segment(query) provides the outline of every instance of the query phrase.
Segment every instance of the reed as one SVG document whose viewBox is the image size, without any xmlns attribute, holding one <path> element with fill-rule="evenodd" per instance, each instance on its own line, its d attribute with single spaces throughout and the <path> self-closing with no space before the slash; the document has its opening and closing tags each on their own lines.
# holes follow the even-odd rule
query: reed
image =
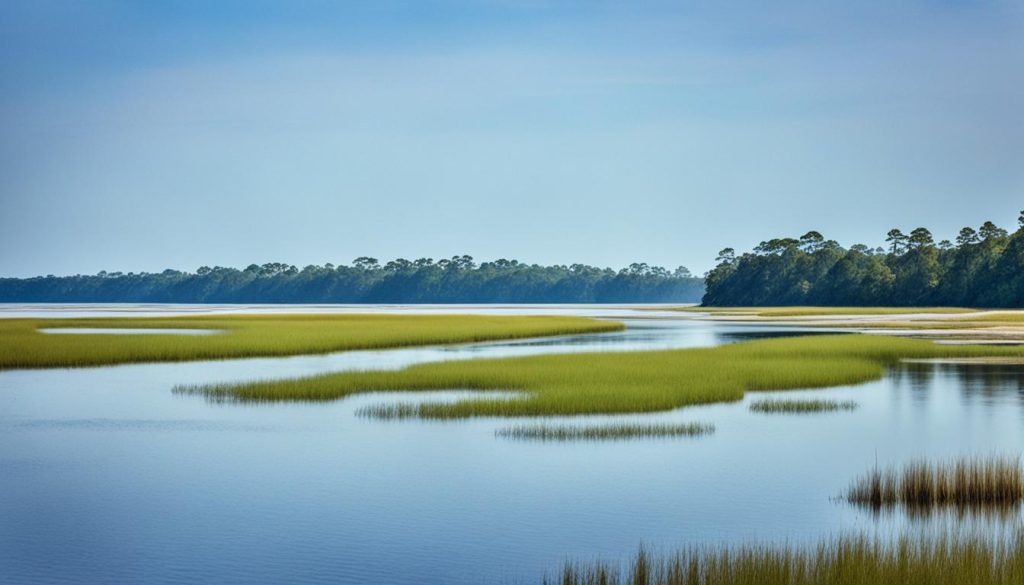
<svg viewBox="0 0 1024 585">
<path fill-rule="evenodd" d="M 533 416 L 634 413 L 664 411 L 686 406 L 741 400 L 747 391 L 816 388 L 853 384 L 877 379 L 902 358 L 1024 357 L 1024 347 L 1000 346 L 937 345 L 928 341 L 882 336 L 853 334 L 762 340 L 708 348 L 635 352 L 603 352 L 453 361 L 414 365 L 400 370 L 339 372 L 297 379 L 255 381 L 242 383 L 177 387 L 176 392 L 201 394 L 215 400 L 262 401 L 331 401 L 358 393 L 380 391 L 493 390 L 516 392 L 515 397 L 476 396 L 442 404 L 419 404 L 417 416 L 428 418 L 461 418 L 475 416 Z"/>
<path fill-rule="evenodd" d="M 620 440 L 640 438 L 671 437 L 692 437 L 711 434 L 715 429 L 713 425 L 701 423 L 665 423 L 633 424 L 621 423 L 619 424 L 591 425 L 549 425 L 545 424 L 512 426 L 496 430 L 495 435 L 499 437 L 520 440 L 554 441 L 599 440 Z"/>
<path fill-rule="evenodd" d="M 947 506 L 1015 506 L 1024 501 L 1024 468 L 1019 457 L 993 456 L 989 457 L 966 457 L 940 462 L 931 462 L 922 459 L 913 461 L 901 467 L 875 468 L 852 482 L 846 493 L 846 499 L 852 503 L 877 507 L 899 505 L 916 508 Z"/>
<path fill-rule="evenodd" d="M 750 403 L 750 411 L 772 414 L 780 413 L 804 414 L 839 411 L 854 411 L 859 405 L 853 400 L 841 401 L 826 399 L 764 399 Z"/>
<path fill-rule="evenodd" d="M 912 585 L 1010 585 L 1024 582 L 1024 538 L 1018 528 L 1011 536 L 999 539 L 982 535 L 904 535 L 887 541 L 876 536 L 850 535 L 828 538 L 812 546 L 774 545 L 697 546 L 662 555 L 652 554 L 642 547 L 626 565 L 602 561 L 584 563 L 568 562 L 557 575 L 543 577 L 542 584 L 547 585 L 862 585 L 889 584 Z"/>
<path fill-rule="evenodd" d="M 375 349 L 614 331 L 625 328 L 621 323 L 574 317 L 545 316 L 411 315 L 276 314 L 269 315 L 196 316 L 149 318 L 7 319 L 0 319 L 0 369 L 92 366 L 140 362 L 159 362 L 319 354 L 346 350 Z M 222 330 L 222 335 L 186 336 L 170 334 L 73 334 L 55 335 L 38 332 L 42 328 L 64 328 L 68 327 L 209 329 Z"/>
<path fill-rule="evenodd" d="M 420 404 L 395 403 L 397 404 L 375 404 L 359 408 L 355 412 L 356 416 L 375 419 L 388 420 L 411 418 L 420 417 Z"/>
</svg>

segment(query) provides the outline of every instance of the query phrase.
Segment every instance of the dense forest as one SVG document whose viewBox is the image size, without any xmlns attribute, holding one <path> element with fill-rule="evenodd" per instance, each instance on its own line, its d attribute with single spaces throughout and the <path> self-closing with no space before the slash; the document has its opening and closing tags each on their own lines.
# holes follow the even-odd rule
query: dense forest
<svg viewBox="0 0 1024 585">
<path fill-rule="evenodd" d="M 979 228 L 963 227 L 953 242 L 946 239 L 936 243 L 929 229 L 919 227 L 906 234 L 899 229 L 890 229 L 885 240 L 886 246 L 874 248 L 861 244 L 845 249 L 833 240 L 826 240 L 818 231 L 810 231 L 798 239 L 788 237 L 761 242 L 753 251 L 739 256 L 730 248 L 720 251 L 715 268 L 706 275 L 703 304 L 711 306 L 825 305 L 838 306 L 923 306 L 1024 307 L 1024 214 L 1022 210 L 1017 231 L 1012 234 L 988 221 Z"/>
<path fill-rule="evenodd" d="M 149 302 L 182 303 L 607 303 L 630 302 L 698 302 L 703 291 L 703 280 L 682 267 L 672 271 L 638 262 L 618 271 L 578 264 L 543 266 L 504 259 L 476 264 L 471 256 L 458 256 L 436 262 L 428 258 L 416 260 L 395 259 L 382 265 L 375 258 L 359 257 L 350 265 L 311 265 L 301 269 L 284 263 L 253 264 L 244 269 L 202 266 L 193 273 L 168 269 L 160 273 L 107 273 L 58 277 L 0 278 L 0 302 Z"/>
</svg>

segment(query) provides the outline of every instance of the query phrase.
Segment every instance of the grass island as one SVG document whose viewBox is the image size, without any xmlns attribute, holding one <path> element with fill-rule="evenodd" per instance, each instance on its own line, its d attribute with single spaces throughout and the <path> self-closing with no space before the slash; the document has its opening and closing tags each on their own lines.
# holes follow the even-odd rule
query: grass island
<svg viewBox="0 0 1024 585">
<path fill-rule="evenodd" d="M 604 332 L 624 329 L 621 323 L 578 317 L 552 316 L 415 315 L 374 314 L 252 314 L 137 318 L 0 319 L 0 369 L 98 366 L 142 362 L 165 362 L 320 354 L 340 351 L 378 349 Z M 218 334 L 196 336 L 169 334 L 123 334 L 124 329 L 183 329 L 218 330 Z M 39 330 L 62 328 L 116 329 L 117 333 L 48 334 Z"/>
</svg>

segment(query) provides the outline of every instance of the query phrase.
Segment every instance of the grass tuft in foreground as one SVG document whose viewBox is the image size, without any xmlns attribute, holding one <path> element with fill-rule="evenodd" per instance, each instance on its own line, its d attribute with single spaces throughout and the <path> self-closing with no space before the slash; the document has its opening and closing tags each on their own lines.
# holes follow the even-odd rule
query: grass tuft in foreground
<svg viewBox="0 0 1024 585">
<path fill-rule="evenodd" d="M 764 399 L 750 403 L 750 411 L 773 414 L 791 414 L 806 414 L 823 412 L 846 411 L 853 411 L 859 406 L 854 400 L 840 401 L 826 399 Z"/>
<path fill-rule="evenodd" d="M 859 383 L 881 378 L 887 367 L 897 364 L 901 358 L 1024 357 L 1024 347 L 996 346 L 939 345 L 922 340 L 857 334 L 771 339 L 707 348 L 635 352 L 601 352 L 439 362 L 411 366 L 400 370 L 339 372 L 304 378 L 227 384 L 177 387 L 176 392 L 202 394 L 214 400 L 261 401 L 315 401 L 334 400 L 358 393 L 380 391 L 489 390 L 516 392 L 516 397 L 477 396 L 442 404 L 419 404 L 417 415 L 424 418 L 462 418 L 474 416 L 530 416 L 633 413 L 664 411 L 686 406 L 740 400 L 747 391 L 829 387 Z"/>
<path fill-rule="evenodd" d="M 899 505 L 918 508 L 945 506 L 1015 506 L 1024 501 L 1024 469 L 1019 458 L 1004 456 L 987 457 L 967 457 L 936 463 L 923 460 L 914 461 L 900 468 L 874 469 L 854 481 L 848 489 L 846 499 L 852 503 L 877 507 Z"/>
<path fill-rule="evenodd" d="M 888 541 L 866 536 L 842 536 L 824 540 L 815 546 L 771 545 L 751 545 L 686 548 L 673 554 L 655 555 L 641 548 L 627 567 L 600 561 L 585 563 L 567 563 L 558 576 L 543 578 L 544 585 L 861 585 L 888 584 L 913 585 L 1010 585 L 1024 582 L 1024 536 L 1018 531 L 1003 540 L 980 536 L 904 536 Z"/>
<path fill-rule="evenodd" d="M 640 438 L 669 437 L 691 437 L 712 434 L 716 428 L 712 425 L 701 423 L 652 423 L 648 424 L 565 425 L 549 425 L 545 424 L 513 426 L 497 430 L 494 434 L 499 437 L 520 440 L 559 441 L 590 440 L 620 440 Z"/>
<path fill-rule="evenodd" d="M 614 331 L 625 328 L 622 323 L 584 318 L 553 316 L 412 315 L 364 314 L 271 314 L 262 315 L 200 316 L 144 318 L 4 319 L 0 319 L 0 369 L 91 366 L 143 362 L 160 362 L 320 354 L 339 351 L 457 343 Z M 107 334 L 43 334 L 37 329 L 69 327 L 108 328 L 135 328 L 218 329 L 224 333 L 207 336 Z"/>
</svg>

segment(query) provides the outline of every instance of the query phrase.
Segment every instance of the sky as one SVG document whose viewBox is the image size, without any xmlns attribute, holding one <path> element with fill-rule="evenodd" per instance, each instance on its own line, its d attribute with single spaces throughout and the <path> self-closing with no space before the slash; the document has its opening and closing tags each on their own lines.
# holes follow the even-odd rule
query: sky
<svg viewBox="0 0 1024 585">
<path fill-rule="evenodd" d="M 1024 3 L 1017 1 L 583 2 L 433 0 L 341 2 L 243 0 L 160 2 L 6 0 L 0 4 L 0 276 L 194 269 L 200 265 L 245 266 L 251 263 L 344 264 L 361 255 L 387 259 L 471 255 L 480 260 L 512 258 L 531 263 L 623 266 L 635 261 L 705 272 L 721 248 L 750 249 L 762 240 L 817 230 L 841 243 L 880 245 L 889 228 L 929 227 L 939 240 L 988 220 L 1012 229 L 1024 204 Z"/>
</svg>

